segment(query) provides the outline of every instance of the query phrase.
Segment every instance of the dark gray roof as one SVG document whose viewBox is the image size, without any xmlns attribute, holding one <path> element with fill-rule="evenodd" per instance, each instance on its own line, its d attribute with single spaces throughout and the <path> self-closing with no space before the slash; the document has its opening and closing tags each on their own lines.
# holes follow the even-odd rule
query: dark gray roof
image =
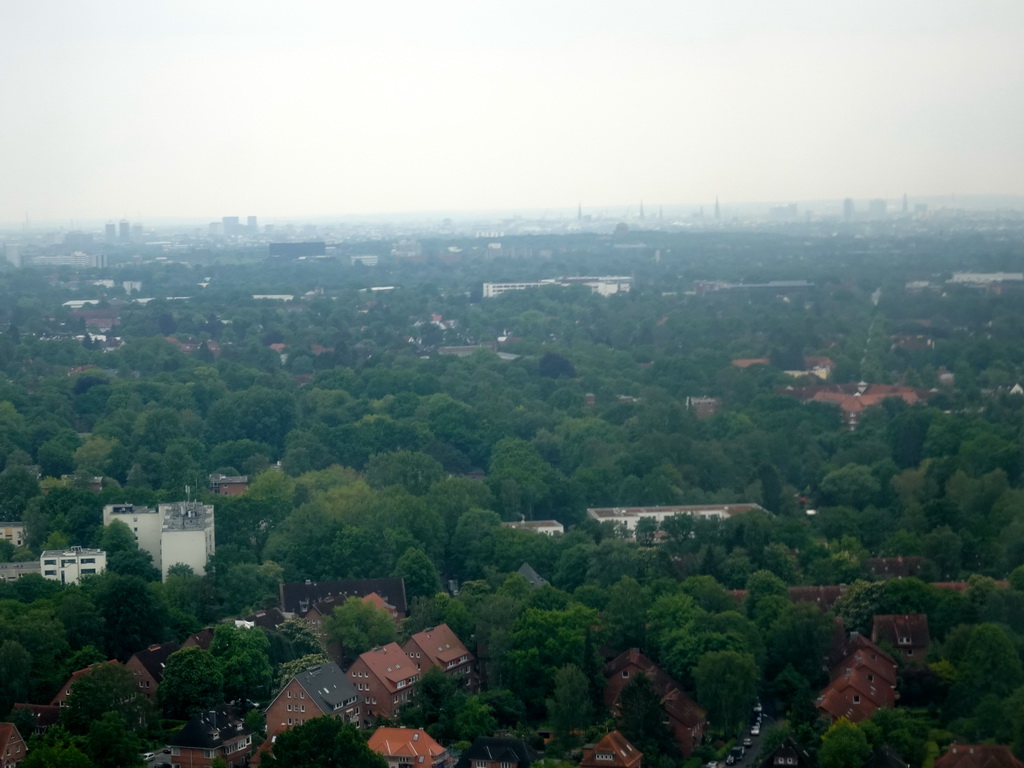
<svg viewBox="0 0 1024 768">
<path fill-rule="evenodd" d="M 529 768 L 533 763 L 542 757 L 522 739 L 481 737 L 476 739 L 468 749 L 463 752 L 455 768 L 470 768 L 475 761 L 510 763 L 519 768 Z"/>
<path fill-rule="evenodd" d="M 196 715 L 176 734 L 168 740 L 169 746 L 199 749 L 218 749 L 225 744 L 234 742 L 239 738 L 251 733 L 244 728 L 242 721 L 234 717 L 226 710 L 211 710 Z"/>
<path fill-rule="evenodd" d="M 326 663 L 308 668 L 295 676 L 295 680 L 300 684 L 312 701 L 327 715 L 356 703 L 359 698 L 359 693 L 341 669 L 334 663 Z"/>
<path fill-rule="evenodd" d="M 549 582 L 537 573 L 530 564 L 524 562 L 517 571 L 517 573 L 523 576 L 530 583 L 531 587 L 535 589 L 548 584 Z"/>
<path fill-rule="evenodd" d="M 281 610 L 288 613 L 304 614 L 315 604 L 333 597 L 341 601 L 352 596 L 361 598 L 375 592 L 381 596 L 403 616 L 407 615 L 408 611 L 404 580 L 400 578 L 374 578 L 316 582 L 312 581 L 283 583 L 280 586 L 280 596 Z"/>
</svg>

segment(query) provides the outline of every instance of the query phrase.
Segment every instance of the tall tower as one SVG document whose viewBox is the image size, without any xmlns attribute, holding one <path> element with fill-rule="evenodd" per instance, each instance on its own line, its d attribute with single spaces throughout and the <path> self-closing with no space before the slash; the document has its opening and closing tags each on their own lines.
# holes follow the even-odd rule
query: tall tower
<svg viewBox="0 0 1024 768">
<path fill-rule="evenodd" d="M 582 219 L 582 207 L 581 203 L 578 203 L 577 221 L 581 221 Z"/>
<path fill-rule="evenodd" d="M 853 220 L 854 216 L 854 202 L 852 198 L 846 198 L 843 202 L 843 215 L 844 221 L 849 222 Z"/>
<path fill-rule="evenodd" d="M 119 222 L 118 229 L 119 240 L 123 242 L 127 242 L 131 240 L 131 229 L 129 221 L 125 219 L 123 219 Z"/>
<path fill-rule="evenodd" d="M 715 220 L 720 220 L 720 210 L 719 199 L 716 194 L 716 198 L 714 212 L 714 216 Z"/>
<path fill-rule="evenodd" d="M 645 217 L 643 200 L 640 201 L 639 217 L 640 219 L 644 219 Z"/>
<path fill-rule="evenodd" d="M 906 193 L 904 193 L 902 201 L 902 212 L 905 216 L 908 212 L 908 197 Z"/>
</svg>

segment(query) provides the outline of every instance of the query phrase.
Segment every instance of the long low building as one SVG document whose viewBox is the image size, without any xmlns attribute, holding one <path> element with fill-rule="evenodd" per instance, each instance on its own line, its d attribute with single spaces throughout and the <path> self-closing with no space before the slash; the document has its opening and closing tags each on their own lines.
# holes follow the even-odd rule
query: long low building
<svg viewBox="0 0 1024 768">
<path fill-rule="evenodd" d="M 631 534 L 635 531 L 638 521 L 646 519 L 653 520 L 660 524 L 669 518 L 680 515 L 686 515 L 699 519 L 723 519 L 757 510 L 766 511 L 758 503 L 737 503 L 731 504 L 651 506 L 637 507 L 587 508 L 588 517 L 599 522 L 610 522 L 621 526 Z"/>
<path fill-rule="evenodd" d="M 565 276 L 556 278 L 549 278 L 534 282 L 483 283 L 483 298 L 493 298 L 507 292 L 554 285 L 564 287 L 583 285 L 589 287 L 593 293 L 603 296 L 608 296 L 619 293 L 628 293 L 632 285 L 632 278 L 628 276 Z"/>
</svg>

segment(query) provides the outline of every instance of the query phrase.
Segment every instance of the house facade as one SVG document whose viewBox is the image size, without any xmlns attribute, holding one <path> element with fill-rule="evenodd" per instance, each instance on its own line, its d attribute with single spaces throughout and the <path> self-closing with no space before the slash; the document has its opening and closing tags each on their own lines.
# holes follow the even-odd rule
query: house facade
<svg viewBox="0 0 1024 768">
<path fill-rule="evenodd" d="M 28 753 L 25 742 L 14 723 L 2 722 L 0 726 L 0 768 L 17 768 Z"/>
<path fill-rule="evenodd" d="M 448 676 L 456 679 L 471 688 L 475 687 L 474 662 L 476 660 L 446 623 L 424 630 L 411 636 L 402 649 L 413 661 L 419 671 L 423 672 L 432 667 L 437 667 Z"/>
<path fill-rule="evenodd" d="M 266 725 L 269 737 L 314 718 L 327 715 L 340 718 L 349 723 L 361 725 L 361 693 L 336 664 L 327 663 L 310 667 L 289 680 L 266 709 Z"/>
<path fill-rule="evenodd" d="M 870 718 L 879 708 L 894 708 L 897 698 L 897 666 L 893 658 L 865 636 L 855 633 L 835 646 L 829 656 L 830 672 L 830 682 L 822 691 L 817 700 L 819 714 L 833 721 L 843 717 L 854 723 L 862 722 Z"/>
<path fill-rule="evenodd" d="M 157 689 L 163 678 L 163 674 L 168 657 L 179 649 L 178 643 L 168 643 L 160 645 L 152 645 L 145 649 L 136 653 L 125 663 L 125 667 L 132 672 L 140 692 L 151 700 L 155 701 Z"/>
<path fill-rule="evenodd" d="M 476 739 L 469 748 L 464 751 L 454 768 L 528 768 L 542 757 L 522 739 L 508 738 L 480 737 Z"/>
<path fill-rule="evenodd" d="M 884 641 L 892 648 L 896 649 L 906 664 L 919 667 L 925 665 L 926 657 L 930 644 L 930 634 L 927 614 L 888 614 L 873 616 L 871 639 L 876 643 Z"/>
<path fill-rule="evenodd" d="M 252 742 L 252 735 L 238 718 L 226 710 L 211 710 L 196 715 L 176 734 L 168 740 L 169 758 L 173 768 L 209 768 L 215 758 L 222 757 L 231 768 L 241 768 L 247 764 Z"/>
<path fill-rule="evenodd" d="M 415 664 L 395 642 L 362 653 L 347 671 L 348 681 L 355 686 L 362 697 L 362 716 L 364 722 L 370 722 L 377 716 L 392 718 L 402 706 L 411 700 L 415 684 L 419 677 L 419 672 Z"/>
</svg>

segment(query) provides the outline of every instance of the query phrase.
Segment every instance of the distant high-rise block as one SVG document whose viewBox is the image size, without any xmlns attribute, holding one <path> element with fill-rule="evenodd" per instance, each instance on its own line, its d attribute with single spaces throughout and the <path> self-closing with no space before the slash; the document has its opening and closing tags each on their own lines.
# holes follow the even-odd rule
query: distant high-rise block
<svg viewBox="0 0 1024 768">
<path fill-rule="evenodd" d="M 258 231 L 258 224 L 256 216 L 248 216 L 247 219 L 246 229 L 249 234 L 256 234 Z"/>
<path fill-rule="evenodd" d="M 228 237 L 235 236 L 241 233 L 240 217 L 236 216 L 226 216 L 222 218 L 223 230 L 224 236 Z"/>
<path fill-rule="evenodd" d="M 116 228 L 116 224 L 112 222 L 108 222 L 105 226 L 104 234 L 104 238 L 106 242 L 114 242 L 117 237 Z"/>
<path fill-rule="evenodd" d="M 123 242 L 129 242 L 131 238 L 131 228 L 130 224 L 127 220 L 123 219 L 118 223 L 118 239 Z"/>
<path fill-rule="evenodd" d="M 846 198 L 843 202 L 843 215 L 844 221 L 850 222 L 854 217 L 855 211 L 853 198 Z"/>
<path fill-rule="evenodd" d="M 873 218 L 884 218 L 887 214 L 887 202 L 883 199 L 874 199 L 869 202 L 868 213 Z"/>
</svg>

